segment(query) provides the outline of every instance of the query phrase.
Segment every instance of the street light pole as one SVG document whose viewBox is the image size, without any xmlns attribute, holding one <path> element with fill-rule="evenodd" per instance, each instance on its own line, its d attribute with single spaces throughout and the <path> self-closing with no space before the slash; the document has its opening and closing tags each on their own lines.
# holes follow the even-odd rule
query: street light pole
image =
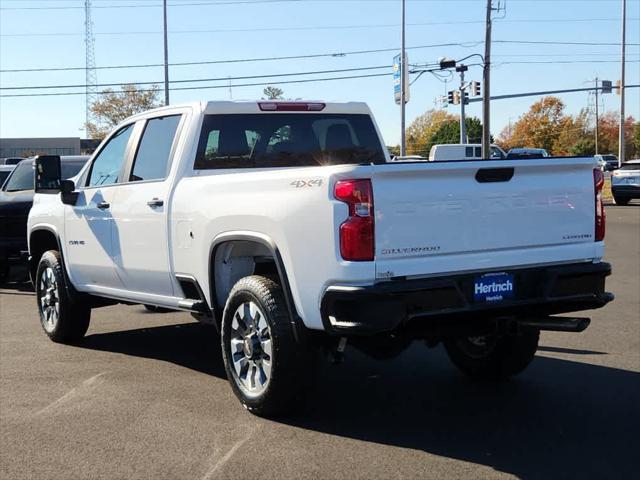
<svg viewBox="0 0 640 480">
<path fill-rule="evenodd" d="M 169 82 L 168 59 L 168 42 L 167 19 L 167 0 L 163 0 L 163 22 L 164 26 L 163 30 L 164 36 L 164 85 L 165 101 L 165 105 L 169 105 Z"/>
<path fill-rule="evenodd" d="M 401 27 L 401 51 L 400 62 L 401 76 L 400 80 L 401 84 L 401 93 L 400 97 L 401 113 L 401 136 L 400 155 L 405 157 L 406 153 L 405 122 L 405 114 L 406 110 L 405 106 L 406 102 L 406 74 L 407 76 L 406 67 L 405 34 L 405 0 L 402 0 Z"/>
<path fill-rule="evenodd" d="M 620 110 L 619 133 L 619 147 L 618 164 L 620 167 L 625 159 L 625 135 L 624 131 L 625 115 L 625 67 L 626 33 L 626 0 L 622 0 L 622 33 L 621 56 L 621 71 L 620 94 Z"/>
<path fill-rule="evenodd" d="M 490 158 L 490 60 L 491 38 L 491 28 L 492 0 L 487 0 L 486 19 L 485 46 L 483 73 L 483 106 L 482 110 L 483 120 L 482 145 L 482 154 L 483 158 Z"/>
</svg>

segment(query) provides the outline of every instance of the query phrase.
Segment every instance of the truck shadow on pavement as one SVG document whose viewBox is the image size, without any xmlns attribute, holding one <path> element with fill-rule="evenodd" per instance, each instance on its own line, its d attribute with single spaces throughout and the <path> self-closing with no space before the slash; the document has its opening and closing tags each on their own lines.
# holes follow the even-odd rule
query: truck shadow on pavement
<svg viewBox="0 0 640 480">
<path fill-rule="evenodd" d="M 623 478 L 635 476 L 640 466 L 637 447 L 640 424 L 640 373 L 538 355 L 527 371 L 513 380 L 503 383 L 481 383 L 470 381 L 451 366 L 442 349 L 428 350 L 417 342 L 393 362 L 376 362 L 355 351 L 348 349 L 345 363 L 338 366 L 321 363 L 315 385 L 304 410 L 289 418 L 279 419 L 280 423 L 337 436 L 422 451 L 435 455 L 488 466 L 521 478 Z M 186 324 L 90 335 L 78 347 L 117 352 L 167 361 L 225 379 L 224 369 L 213 330 L 198 324 Z M 585 360 L 586 351 L 578 351 L 576 359 Z M 353 451 L 355 466 L 357 462 L 357 451 Z M 562 349 L 564 353 L 572 353 L 572 349 Z"/>
<path fill-rule="evenodd" d="M 128 355 L 165 361 L 179 365 L 226 380 L 226 375 L 222 361 L 218 336 L 214 327 L 195 323 L 180 324 L 96 334 L 89 335 L 76 345 L 78 347 L 120 353 Z"/>
</svg>

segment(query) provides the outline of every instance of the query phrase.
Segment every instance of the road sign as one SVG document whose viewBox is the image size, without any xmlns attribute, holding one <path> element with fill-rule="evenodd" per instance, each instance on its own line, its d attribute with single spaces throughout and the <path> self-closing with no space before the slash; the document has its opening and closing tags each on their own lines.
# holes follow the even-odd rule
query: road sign
<svg viewBox="0 0 640 480">
<path fill-rule="evenodd" d="M 399 54 L 393 58 L 393 71 L 394 93 L 394 97 L 396 104 L 400 104 L 402 92 L 401 91 L 401 80 L 402 76 L 401 61 L 401 55 Z M 407 72 L 407 75 L 405 75 L 405 103 L 408 103 L 410 95 L 409 94 L 409 86 L 408 63 L 408 55 L 405 54 L 405 59 L 404 66 Z"/>
<path fill-rule="evenodd" d="M 612 91 L 612 81 L 608 80 L 602 80 L 601 83 L 602 89 L 602 93 L 611 93 Z"/>
</svg>

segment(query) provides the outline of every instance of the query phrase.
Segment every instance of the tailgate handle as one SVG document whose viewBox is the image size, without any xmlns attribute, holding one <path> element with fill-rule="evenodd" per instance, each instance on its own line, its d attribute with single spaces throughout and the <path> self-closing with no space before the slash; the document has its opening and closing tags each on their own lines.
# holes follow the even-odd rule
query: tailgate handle
<svg viewBox="0 0 640 480">
<path fill-rule="evenodd" d="M 510 181 L 514 174 L 514 168 L 484 168 L 478 170 L 475 176 L 476 181 L 480 183 L 503 182 Z"/>
</svg>

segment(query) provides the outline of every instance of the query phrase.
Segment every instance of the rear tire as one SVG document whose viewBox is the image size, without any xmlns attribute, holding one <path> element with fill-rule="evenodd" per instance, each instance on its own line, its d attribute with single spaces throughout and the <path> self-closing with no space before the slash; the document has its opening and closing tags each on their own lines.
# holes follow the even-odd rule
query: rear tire
<svg viewBox="0 0 640 480">
<path fill-rule="evenodd" d="M 451 361 L 464 373 L 472 378 L 486 380 L 504 380 L 525 370 L 534 358 L 538 346 L 539 336 L 539 331 L 527 331 L 520 334 L 511 336 L 501 336 L 489 335 L 481 337 L 476 337 L 449 339 L 444 342 L 445 347 Z"/>
<path fill-rule="evenodd" d="M 620 197 L 614 196 L 614 201 L 616 205 L 625 206 L 630 202 L 630 198 L 626 197 Z"/>
<path fill-rule="evenodd" d="M 35 287 L 39 314 L 42 328 L 51 340 L 58 343 L 72 343 L 81 339 L 87 332 L 90 322 L 91 309 L 82 296 L 71 285 L 67 284 L 60 255 L 58 251 L 50 250 L 43 254 L 38 264 Z"/>
<path fill-rule="evenodd" d="M 223 313 L 221 339 L 223 358 L 226 371 L 232 390 L 245 408 L 256 415 L 270 417 L 289 413 L 303 403 L 303 398 L 315 372 L 315 356 L 313 350 L 308 350 L 296 342 L 281 287 L 273 281 L 265 277 L 255 275 L 240 279 L 231 290 Z"/>
</svg>

